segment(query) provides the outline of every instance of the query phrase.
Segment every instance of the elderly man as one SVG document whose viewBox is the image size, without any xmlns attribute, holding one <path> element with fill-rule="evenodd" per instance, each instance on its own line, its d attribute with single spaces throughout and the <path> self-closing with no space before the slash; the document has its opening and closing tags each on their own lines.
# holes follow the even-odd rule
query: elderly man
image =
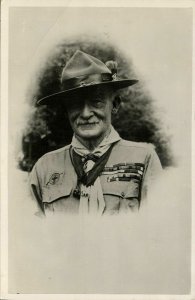
<svg viewBox="0 0 195 300">
<path fill-rule="evenodd" d="M 105 64 L 96 58 L 81 51 L 76 51 L 63 70 L 61 77 L 61 83 L 62 91 L 39 100 L 37 104 L 45 104 L 58 103 L 67 114 L 74 133 L 71 144 L 55 151 L 46 154 L 38 160 L 31 173 L 30 180 L 31 190 L 40 211 L 47 216 L 56 213 L 72 213 L 102 215 L 109 215 L 137 211 L 146 196 L 148 188 L 161 169 L 160 161 L 152 145 L 144 143 L 139 143 L 123 140 L 114 129 L 111 124 L 111 115 L 117 112 L 120 104 L 120 98 L 116 96 L 116 91 L 135 84 L 138 80 L 120 79 L 117 76 L 116 64 L 112 61 Z"/>
</svg>

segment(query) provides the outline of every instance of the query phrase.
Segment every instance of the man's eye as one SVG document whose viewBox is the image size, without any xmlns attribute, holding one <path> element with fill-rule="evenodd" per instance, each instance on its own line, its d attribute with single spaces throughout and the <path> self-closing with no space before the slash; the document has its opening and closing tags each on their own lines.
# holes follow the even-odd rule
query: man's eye
<svg viewBox="0 0 195 300">
<path fill-rule="evenodd" d="M 94 103 L 92 104 L 96 107 L 101 107 L 103 103 L 104 102 L 100 99 L 95 99 Z"/>
<path fill-rule="evenodd" d="M 94 100 L 97 102 L 103 102 L 103 96 L 99 95 L 98 95 L 94 97 Z"/>
<path fill-rule="evenodd" d="M 75 99 L 71 99 L 67 104 L 67 108 L 72 109 L 79 108 L 82 104 L 80 103 L 82 102 Z"/>
</svg>

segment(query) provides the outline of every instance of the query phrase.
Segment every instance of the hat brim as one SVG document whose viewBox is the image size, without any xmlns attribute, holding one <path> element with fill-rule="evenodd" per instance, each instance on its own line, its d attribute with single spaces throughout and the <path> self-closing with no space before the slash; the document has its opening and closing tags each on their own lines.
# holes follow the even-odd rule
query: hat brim
<svg viewBox="0 0 195 300">
<path fill-rule="evenodd" d="M 37 105 L 45 105 L 54 104 L 54 101 L 58 101 L 62 100 L 67 101 L 70 96 L 80 92 L 84 92 L 87 89 L 92 89 L 99 86 L 110 86 L 117 90 L 120 89 L 125 88 L 129 86 L 131 86 L 138 82 L 138 80 L 136 80 L 132 79 L 132 80 L 127 79 L 123 79 L 121 80 L 109 81 L 98 83 L 91 85 L 82 86 L 62 91 L 52 94 L 40 99 L 37 101 Z"/>
</svg>

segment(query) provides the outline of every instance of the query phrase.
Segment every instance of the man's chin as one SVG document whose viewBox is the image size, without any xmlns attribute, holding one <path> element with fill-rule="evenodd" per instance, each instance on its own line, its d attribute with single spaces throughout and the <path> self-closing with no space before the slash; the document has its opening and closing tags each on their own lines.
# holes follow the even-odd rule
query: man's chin
<svg viewBox="0 0 195 300">
<path fill-rule="evenodd" d="M 98 139 L 100 135 L 96 134 L 87 133 L 89 134 L 85 133 L 87 134 L 82 134 L 82 137 L 81 135 L 79 136 L 83 139 L 89 140 L 93 140 Z"/>
<path fill-rule="evenodd" d="M 96 139 L 96 138 L 98 139 L 101 135 L 101 133 L 97 131 L 93 130 L 84 130 L 80 133 L 77 133 L 77 135 L 83 139 L 88 139 L 86 140 L 91 139 Z"/>
</svg>

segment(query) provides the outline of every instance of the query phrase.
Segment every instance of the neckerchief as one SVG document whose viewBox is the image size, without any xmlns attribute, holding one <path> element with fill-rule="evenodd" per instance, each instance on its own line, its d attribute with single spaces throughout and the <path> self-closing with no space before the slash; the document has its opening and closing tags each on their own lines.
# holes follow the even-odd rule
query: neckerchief
<svg viewBox="0 0 195 300">
<path fill-rule="evenodd" d="M 106 136 L 102 142 L 91 152 L 83 145 L 79 141 L 75 136 L 73 136 L 70 151 L 72 162 L 78 177 L 77 195 L 80 199 L 79 212 L 82 213 L 93 213 L 101 215 L 104 211 L 105 205 L 101 184 L 99 176 L 103 170 L 107 162 L 113 147 L 115 143 L 122 139 L 111 125 L 111 130 L 108 136 Z M 80 193 L 78 190 L 80 186 Z"/>
<path fill-rule="evenodd" d="M 106 164 L 112 150 L 113 146 L 116 143 L 113 143 L 107 151 L 100 157 L 93 155 L 86 156 L 88 155 L 86 155 L 83 157 L 76 153 L 72 147 L 70 149 L 71 156 L 73 165 L 77 174 L 78 178 L 78 181 L 83 184 L 87 187 L 94 184 L 95 181 L 99 175 L 103 170 Z M 86 165 L 90 163 L 88 162 L 91 161 L 94 163 L 91 163 L 91 168 Z"/>
</svg>

